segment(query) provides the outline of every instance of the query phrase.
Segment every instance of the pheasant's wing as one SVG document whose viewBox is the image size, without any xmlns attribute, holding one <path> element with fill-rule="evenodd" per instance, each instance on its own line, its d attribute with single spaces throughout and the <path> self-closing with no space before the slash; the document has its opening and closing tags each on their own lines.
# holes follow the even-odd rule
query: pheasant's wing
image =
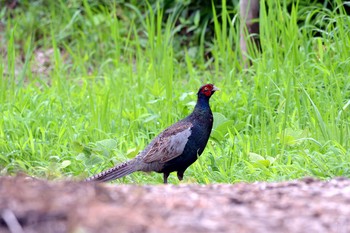
<svg viewBox="0 0 350 233">
<path fill-rule="evenodd" d="M 179 122 L 179 124 L 176 124 L 168 128 L 164 131 L 156 138 L 154 142 L 152 142 L 149 148 L 148 147 L 146 153 L 143 157 L 143 161 L 146 163 L 157 162 L 164 163 L 173 159 L 181 155 L 186 145 L 191 134 L 192 123 L 188 122 Z"/>
</svg>

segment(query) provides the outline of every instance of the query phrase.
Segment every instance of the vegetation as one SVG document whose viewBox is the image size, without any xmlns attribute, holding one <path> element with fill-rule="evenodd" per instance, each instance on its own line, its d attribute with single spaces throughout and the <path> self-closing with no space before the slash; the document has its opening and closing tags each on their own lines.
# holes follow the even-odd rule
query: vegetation
<svg viewBox="0 0 350 233">
<path fill-rule="evenodd" d="M 30 175 L 51 179 L 71 178 L 81 179 L 133 157 L 149 143 L 152 138 L 166 127 L 192 111 L 198 88 L 205 83 L 213 83 L 222 89 L 212 97 L 211 105 L 215 115 L 214 129 L 207 147 L 200 159 L 186 171 L 185 182 L 207 183 L 249 181 L 275 181 L 314 176 L 325 179 L 336 176 L 350 176 L 350 129 L 349 116 L 350 94 L 350 17 L 345 13 L 343 3 L 339 0 L 334 10 L 329 10 L 320 5 L 301 6 L 298 1 L 290 5 L 283 1 L 261 0 L 260 26 L 262 53 L 257 53 L 252 45 L 250 50 L 252 65 L 244 70 L 240 63 L 239 38 L 239 20 L 234 7 L 227 8 L 224 0 L 219 7 L 211 7 L 212 17 L 204 19 L 202 12 L 187 14 L 183 11 L 163 11 L 160 3 L 144 4 L 102 1 L 61 1 L 23 1 L 19 7 L 10 10 L 6 8 L 1 9 L 0 63 L 0 175 L 12 174 L 22 171 Z M 162 175 L 135 173 L 115 183 L 162 183 Z M 208 25 L 213 25 L 213 36 L 207 36 Z M 171 175 L 168 182 L 177 183 L 175 176 Z"/>
</svg>

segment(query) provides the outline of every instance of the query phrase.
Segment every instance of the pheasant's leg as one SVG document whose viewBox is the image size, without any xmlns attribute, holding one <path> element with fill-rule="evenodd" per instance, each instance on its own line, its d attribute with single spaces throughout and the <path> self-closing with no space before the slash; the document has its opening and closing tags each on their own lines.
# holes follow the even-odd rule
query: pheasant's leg
<svg viewBox="0 0 350 233">
<path fill-rule="evenodd" d="M 167 180 L 170 173 L 168 172 L 164 172 L 163 174 L 164 184 L 167 184 L 168 183 Z"/>
<path fill-rule="evenodd" d="M 178 171 L 177 174 L 178 179 L 181 181 L 183 180 L 184 172 L 185 171 Z"/>
</svg>

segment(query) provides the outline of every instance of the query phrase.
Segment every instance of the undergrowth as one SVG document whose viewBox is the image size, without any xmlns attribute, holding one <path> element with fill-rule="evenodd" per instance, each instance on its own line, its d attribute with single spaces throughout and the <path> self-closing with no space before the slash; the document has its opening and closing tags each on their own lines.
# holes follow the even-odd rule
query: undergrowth
<svg viewBox="0 0 350 233">
<path fill-rule="evenodd" d="M 207 23 L 196 29 L 198 44 L 180 43 L 186 33 L 179 36 L 182 17 L 177 11 L 165 13 L 158 4 L 146 5 L 142 10 L 131 4 L 108 3 L 97 5 L 85 0 L 82 4 L 68 3 L 62 1 L 44 3 L 39 1 L 11 10 L 5 8 L 1 12 L 1 22 L 0 93 L 0 173 L 4 175 L 21 171 L 33 176 L 55 179 L 66 177 L 81 179 L 110 167 L 117 163 L 133 157 L 149 143 L 151 139 L 169 125 L 184 117 L 192 111 L 195 103 L 197 90 L 203 83 L 215 83 L 221 90 L 212 97 L 211 104 L 214 115 L 214 128 L 209 143 L 201 158 L 186 171 L 184 182 L 213 183 L 220 182 L 234 183 L 240 181 L 277 181 L 313 176 L 323 179 L 339 176 L 349 176 L 350 158 L 350 127 L 349 122 L 350 88 L 348 80 L 350 63 L 350 18 L 345 12 L 341 0 L 335 10 L 328 10 L 320 6 L 300 6 L 297 1 L 290 7 L 283 2 L 269 0 L 261 1 L 260 28 L 261 52 L 250 49 L 252 66 L 246 69 L 242 68 L 239 47 L 239 18 L 232 9 L 227 9 L 225 0 L 220 8 L 211 8 L 213 17 L 208 23 L 214 24 L 214 36 L 210 40 L 204 35 Z M 161 183 L 162 175 L 135 173 L 116 182 L 129 183 Z M 174 176 L 170 176 L 170 183 L 179 183 Z"/>
</svg>

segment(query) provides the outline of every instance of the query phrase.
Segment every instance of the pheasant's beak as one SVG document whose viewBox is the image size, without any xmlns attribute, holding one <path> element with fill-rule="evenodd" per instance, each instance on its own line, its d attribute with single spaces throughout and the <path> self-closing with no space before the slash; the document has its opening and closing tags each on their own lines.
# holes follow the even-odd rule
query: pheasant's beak
<svg viewBox="0 0 350 233">
<path fill-rule="evenodd" d="M 214 85 L 212 91 L 215 92 L 215 91 L 219 91 L 220 89 L 215 86 Z"/>
</svg>

